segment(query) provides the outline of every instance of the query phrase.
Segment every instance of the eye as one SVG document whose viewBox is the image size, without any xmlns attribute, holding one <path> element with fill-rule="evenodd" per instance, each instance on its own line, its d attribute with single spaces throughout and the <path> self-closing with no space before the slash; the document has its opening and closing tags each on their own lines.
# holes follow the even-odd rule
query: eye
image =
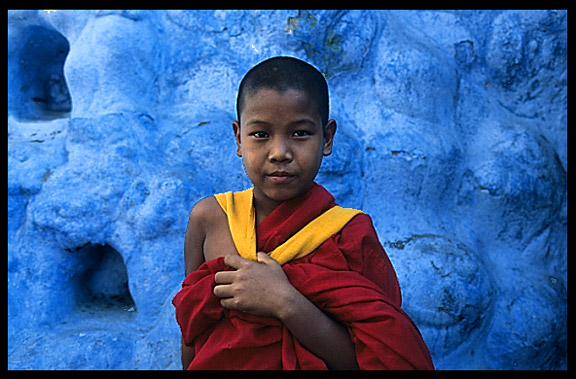
<svg viewBox="0 0 576 379">
<path fill-rule="evenodd" d="M 268 138 L 269 136 L 270 135 L 266 132 L 261 131 L 257 131 L 250 134 L 252 136 L 258 139 Z"/>
<path fill-rule="evenodd" d="M 293 133 L 294 138 L 295 137 L 304 137 L 312 135 L 312 133 L 308 131 L 304 130 L 298 130 Z"/>
</svg>

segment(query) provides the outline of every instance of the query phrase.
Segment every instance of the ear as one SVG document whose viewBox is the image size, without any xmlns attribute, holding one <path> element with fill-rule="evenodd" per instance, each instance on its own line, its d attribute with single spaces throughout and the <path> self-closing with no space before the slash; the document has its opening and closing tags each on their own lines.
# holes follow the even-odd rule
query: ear
<svg viewBox="0 0 576 379">
<path fill-rule="evenodd" d="M 237 121 L 233 121 L 233 123 L 232 124 L 236 142 L 237 146 L 237 151 L 236 153 L 238 157 L 242 157 L 241 132 L 240 125 L 241 124 Z"/>
<path fill-rule="evenodd" d="M 333 140 L 336 132 L 337 126 L 336 121 L 333 119 L 329 119 L 325 127 L 324 133 L 323 152 L 323 156 L 329 156 L 332 152 Z"/>
</svg>

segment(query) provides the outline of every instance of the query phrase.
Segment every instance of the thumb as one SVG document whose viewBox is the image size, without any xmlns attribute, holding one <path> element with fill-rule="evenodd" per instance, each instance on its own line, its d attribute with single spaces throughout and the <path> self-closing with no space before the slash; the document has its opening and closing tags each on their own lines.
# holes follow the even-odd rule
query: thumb
<svg viewBox="0 0 576 379">
<path fill-rule="evenodd" d="M 263 252 L 258 252 L 257 255 L 257 262 L 260 263 L 267 264 L 276 263 L 276 261 L 267 254 Z"/>
</svg>

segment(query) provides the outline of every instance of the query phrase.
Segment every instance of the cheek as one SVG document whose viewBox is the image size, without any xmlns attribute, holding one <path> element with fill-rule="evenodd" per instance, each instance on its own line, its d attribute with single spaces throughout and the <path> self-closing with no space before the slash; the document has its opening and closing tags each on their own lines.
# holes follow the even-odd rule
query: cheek
<svg viewBox="0 0 576 379">
<path fill-rule="evenodd" d="M 255 150 L 247 147 L 242 149 L 242 159 L 244 167 L 248 175 L 258 172 L 263 165 L 263 161 L 261 155 Z"/>
<path fill-rule="evenodd" d="M 309 171 L 317 171 L 321 164 L 323 155 L 321 150 L 313 148 L 308 148 L 300 154 L 299 163 L 301 168 L 305 168 Z"/>
<path fill-rule="evenodd" d="M 253 171 L 254 167 L 258 166 L 256 165 L 255 164 L 253 159 L 250 155 L 243 152 L 243 154 L 242 158 L 243 164 L 247 172 L 248 171 Z"/>
</svg>

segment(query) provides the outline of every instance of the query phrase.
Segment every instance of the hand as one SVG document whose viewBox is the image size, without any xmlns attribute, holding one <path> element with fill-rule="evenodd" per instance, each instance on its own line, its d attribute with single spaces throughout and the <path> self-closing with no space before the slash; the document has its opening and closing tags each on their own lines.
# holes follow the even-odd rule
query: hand
<svg viewBox="0 0 576 379">
<path fill-rule="evenodd" d="M 236 271 L 222 271 L 215 274 L 215 283 L 214 294 L 220 299 L 220 303 L 224 308 L 237 310 L 261 316 L 271 317 L 278 317 L 289 303 L 296 290 L 290 283 L 280 264 L 266 254 L 259 251 L 257 255 L 258 263 L 243 258 L 237 255 L 226 255 L 224 262 L 229 267 Z"/>
<path fill-rule="evenodd" d="M 298 340 L 305 347 L 325 361 L 329 368 L 338 369 L 350 369 L 357 368 L 354 345 L 346 328 L 325 314 L 296 289 L 289 281 L 281 266 L 266 254 L 259 251 L 257 255 L 258 263 L 243 258 L 237 255 L 229 255 L 225 257 L 225 264 L 236 271 L 221 271 L 215 274 L 216 285 L 213 292 L 220 300 L 221 305 L 225 308 L 242 311 L 261 316 L 274 317 L 280 320 Z"/>
</svg>

